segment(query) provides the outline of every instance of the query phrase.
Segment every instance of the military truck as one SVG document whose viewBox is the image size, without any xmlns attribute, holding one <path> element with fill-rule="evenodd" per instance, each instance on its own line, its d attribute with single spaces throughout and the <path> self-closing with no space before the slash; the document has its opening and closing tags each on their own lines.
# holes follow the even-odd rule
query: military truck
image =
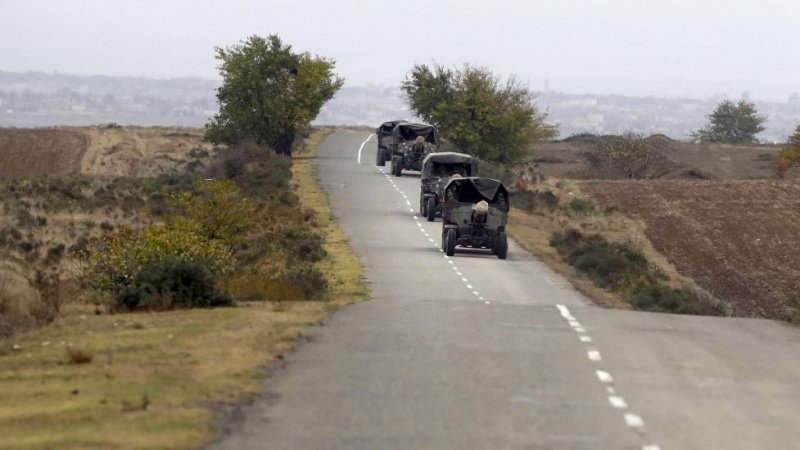
<svg viewBox="0 0 800 450">
<path fill-rule="evenodd" d="M 391 173 L 400 178 L 403 170 L 421 170 L 424 157 L 428 154 L 435 151 L 440 145 L 438 131 L 435 126 L 424 124 L 407 122 L 403 122 L 396 125 L 392 132 L 392 140 L 390 145 L 390 149 L 392 154 L 391 165 Z M 413 144 L 417 137 L 422 137 L 424 146 L 418 150 Z"/>
<path fill-rule="evenodd" d="M 454 256 L 457 247 L 476 249 L 488 249 L 500 259 L 506 259 L 508 248 L 506 228 L 509 206 L 509 198 L 507 190 L 499 180 L 470 176 L 469 178 L 451 178 L 444 188 L 445 199 L 442 210 L 443 222 L 441 247 L 448 256 Z"/>
<path fill-rule="evenodd" d="M 385 166 L 385 162 L 391 160 L 391 151 L 390 149 L 392 141 L 392 132 L 399 123 L 407 122 L 404 120 L 394 120 L 385 122 L 376 128 L 375 133 L 377 140 L 377 145 L 376 166 Z"/>
<path fill-rule="evenodd" d="M 420 209 L 420 214 L 426 217 L 428 221 L 434 221 L 436 216 L 441 213 L 444 196 L 444 187 L 449 181 L 451 176 L 472 177 L 478 176 L 478 165 L 476 160 L 468 154 L 452 152 L 438 152 L 429 154 L 423 159 L 421 174 Z"/>
</svg>

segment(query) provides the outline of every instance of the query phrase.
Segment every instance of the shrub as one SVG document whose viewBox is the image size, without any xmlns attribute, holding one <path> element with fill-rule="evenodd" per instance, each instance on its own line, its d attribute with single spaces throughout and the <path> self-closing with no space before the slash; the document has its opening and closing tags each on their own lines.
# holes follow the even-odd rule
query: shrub
<svg viewBox="0 0 800 450">
<path fill-rule="evenodd" d="M 570 229 L 563 233 L 554 233 L 550 239 L 550 245 L 556 249 L 568 263 L 587 275 L 596 285 L 619 293 L 634 306 L 640 310 L 683 314 L 714 315 L 718 313 L 711 305 L 709 300 L 685 289 L 675 289 L 661 284 L 659 280 L 663 278 L 663 274 L 653 269 L 641 251 L 629 245 L 610 243 L 599 235 L 585 236 L 575 229 Z"/>
<path fill-rule="evenodd" d="M 686 289 L 675 289 L 667 286 L 659 285 L 649 285 L 638 289 L 626 296 L 627 300 L 638 309 L 645 311 L 698 315 L 718 315 L 718 313 L 710 304 L 708 300 Z"/>
<path fill-rule="evenodd" d="M 68 360 L 71 364 L 87 364 L 92 362 L 94 358 L 93 355 L 85 351 L 68 346 L 66 349 Z"/>
<path fill-rule="evenodd" d="M 531 191 L 525 190 L 518 190 L 510 193 L 511 199 L 511 204 L 516 208 L 532 212 L 542 210 L 552 211 L 558 207 L 558 197 L 549 190 L 535 190 Z"/>
<path fill-rule="evenodd" d="M 188 154 L 188 156 L 195 159 L 199 159 L 206 158 L 210 155 L 208 151 L 202 148 L 198 147 L 196 147 L 191 150 Z"/>
<path fill-rule="evenodd" d="M 658 178 L 671 170 L 674 166 L 665 155 L 657 141 L 645 139 L 641 134 L 627 132 L 620 135 L 615 135 L 598 137 L 591 141 L 591 149 L 583 155 L 597 176 L 603 178 L 616 178 L 647 179 Z"/>
<path fill-rule="evenodd" d="M 319 234 L 310 230 L 307 226 L 303 226 L 291 224 L 281 224 L 277 227 L 278 231 L 277 236 L 281 241 L 281 245 L 285 250 L 290 260 L 306 262 L 317 262 L 322 260 L 327 254 L 326 250 L 323 248 L 324 238 Z"/>
<path fill-rule="evenodd" d="M 185 260 L 173 255 L 169 255 L 163 260 L 147 266 L 135 275 L 133 281 L 117 294 L 111 307 L 112 311 L 127 310 L 145 310 L 158 311 L 187 308 L 205 308 L 234 305 L 231 297 L 217 289 L 214 278 L 208 267 L 201 262 Z"/>
<path fill-rule="evenodd" d="M 322 298 L 327 290 L 328 284 L 323 273 L 310 264 L 303 263 L 291 265 L 283 275 L 283 279 L 296 289 L 301 296 L 301 299 L 313 299 L 317 300 Z"/>
<path fill-rule="evenodd" d="M 576 197 L 568 203 L 568 210 L 574 214 L 579 215 L 588 215 L 593 213 L 595 209 L 594 203 L 590 200 Z"/>
<path fill-rule="evenodd" d="M 45 258 L 45 264 L 56 264 L 60 262 L 64 255 L 66 248 L 63 243 L 52 247 L 47 251 Z"/>
<path fill-rule="evenodd" d="M 161 262 L 170 256 L 174 256 L 191 261 L 203 261 L 214 274 L 226 273 L 233 269 L 235 261 L 232 251 L 220 241 L 208 239 L 196 224 L 188 221 L 176 221 L 164 226 L 150 225 L 138 234 L 122 229 L 112 234 L 107 234 L 90 240 L 86 250 L 79 252 L 75 255 L 84 263 L 83 272 L 84 280 L 91 286 L 103 291 L 117 293 L 127 287 L 141 270 Z"/>
<path fill-rule="evenodd" d="M 17 212 L 17 222 L 20 227 L 42 227 L 47 225 L 47 220 L 45 217 L 37 216 L 32 215 L 29 211 L 22 209 Z"/>
</svg>

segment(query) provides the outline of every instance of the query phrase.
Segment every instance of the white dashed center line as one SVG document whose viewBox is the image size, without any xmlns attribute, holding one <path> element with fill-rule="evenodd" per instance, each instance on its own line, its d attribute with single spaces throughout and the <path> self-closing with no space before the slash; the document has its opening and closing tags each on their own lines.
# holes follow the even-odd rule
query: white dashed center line
<svg viewBox="0 0 800 450">
<path fill-rule="evenodd" d="M 614 378 L 608 370 L 595 369 L 595 373 L 599 382 L 605 385 L 609 403 L 613 408 L 626 411 L 629 407 L 627 402 L 622 396 L 618 395 L 614 386 Z M 567 307 L 563 305 L 556 305 L 562 317 L 573 330 L 579 334 L 580 341 L 583 343 L 589 343 L 593 342 L 592 338 L 588 335 L 586 330 L 572 315 Z M 644 427 L 644 421 L 641 416 L 627 411 L 623 416 L 625 422 L 628 427 L 640 429 Z M 587 350 L 587 356 L 590 361 L 597 363 L 601 363 L 602 359 L 600 351 L 590 346 Z M 641 447 L 642 450 L 661 450 L 660 446 L 653 444 L 648 444 Z"/>
<path fill-rule="evenodd" d="M 609 404 L 616 409 L 627 409 L 628 405 L 624 398 L 618 395 L 613 385 L 614 379 L 608 371 L 597 369 L 595 373 L 599 381 L 606 385 Z M 574 318 L 567 307 L 563 305 L 556 305 L 561 315 L 568 324 L 579 336 L 580 342 L 585 343 L 593 342 L 592 338 L 587 334 L 587 330 Z M 461 272 L 449 256 L 443 255 L 444 259 L 452 266 L 455 273 L 472 293 L 487 305 L 491 302 L 484 299 Z M 410 207 L 409 211 L 421 232 L 440 253 L 445 253 L 425 229 L 414 209 Z M 644 421 L 640 416 L 626 411 L 624 415 L 625 424 L 632 428 L 644 428 Z M 589 348 L 586 353 L 590 361 L 597 363 L 603 362 L 600 351 L 594 348 Z M 402 196 L 406 201 L 407 206 L 412 206 L 407 196 L 383 169 L 379 169 L 391 184 Z M 659 445 L 650 444 L 641 446 L 642 450 L 661 450 Z M 365 141 L 359 150 L 358 162 L 360 163 L 362 150 L 367 141 Z"/>
</svg>

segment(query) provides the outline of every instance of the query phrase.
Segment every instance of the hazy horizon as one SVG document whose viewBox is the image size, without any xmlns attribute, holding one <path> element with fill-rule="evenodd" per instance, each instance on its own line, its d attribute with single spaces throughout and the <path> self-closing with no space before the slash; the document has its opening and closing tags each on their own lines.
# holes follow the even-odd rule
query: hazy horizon
<svg viewBox="0 0 800 450">
<path fill-rule="evenodd" d="M 213 48 L 233 45 L 253 34 L 277 34 L 297 51 L 306 51 L 337 60 L 337 71 L 349 85 L 397 86 L 415 63 L 439 63 L 453 68 L 468 63 L 487 67 L 500 75 L 513 75 L 528 82 L 531 90 L 579 94 L 705 98 L 723 95 L 738 99 L 745 91 L 753 100 L 784 101 L 800 88 L 794 74 L 800 63 L 784 51 L 800 34 L 793 21 L 800 13 L 800 5 L 777 0 L 712 0 L 701 3 L 685 0 L 662 2 L 629 0 L 553 2 L 498 1 L 490 5 L 472 0 L 406 1 L 398 5 L 355 0 L 239 1 L 223 2 L 174 0 L 170 2 L 147 0 L 134 3 L 95 0 L 22 2 L 4 1 L 5 10 L 0 19 L 0 70 L 15 72 L 36 71 L 84 76 L 97 75 L 169 79 L 186 77 L 219 80 Z"/>
</svg>

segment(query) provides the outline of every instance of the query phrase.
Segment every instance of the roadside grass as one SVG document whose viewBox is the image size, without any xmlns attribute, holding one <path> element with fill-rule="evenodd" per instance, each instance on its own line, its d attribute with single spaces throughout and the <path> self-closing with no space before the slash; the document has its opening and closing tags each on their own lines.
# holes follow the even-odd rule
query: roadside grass
<svg viewBox="0 0 800 450">
<path fill-rule="evenodd" d="M 632 309 L 631 305 L 618 295 L 596 286 L 576 269 L 563 260 L 556 249 L 549 245 L 549 241 L 552 234 L 552 224 L 545 218 L 512 207 L 508 223 L 508 231 L 510 236 L 524 249 L 530 252 L 556 272 L 570 281 L 574 288 L 589 298 L 595 304 L 604 308 L 625 309 Z"/>
<path fill-rule="evenodd" d="M 317 144 L 331 132 L 326 129 L 319 129 L 312 132 L 308 139 L 305 151 L 297 155 L 292 166 L 294 187 L 299 195 L 301 205 L 317 212 L 316 220 L 325 238 L 324 247 L 329 256 L 318 265 L 329 281 L 328 297 L 333 305 L 342 305 L 369 299 L 369 289 L 364 274 L 363 266 L 356 256 L 350 249 L 347 236 L 339 226 L 330 207 L 327 195 L 319 185 L 313 160 L 316 155 Z"/>
<path fill-rule="evenodd" d="M 14 342 L 22 349 L 2 356 L 0 370 L 0 430 L 0 448 L 28 449 L 49 448 L 186 448 L 199 446 L 208 439 L 216 405 L 243 401 L 257 392 L 262 382 L 261 366 L 288 351 L 307 325 L 322 320 L 323 304 L 304 302 L 279 307 L 270 303 L 254 303 L 238 308 L 180 311 L 146 314 L 93 315 L 90 307 L 75 307 L 51 326 L 22 336 Z M 71 348 L 93 357 L 90 363 L 74 364 L 67 351 Z"/>
<path fill-rule="evenodd" d="M 304 152 L 294 160 L 294 183 L 302 204 L 317 211 L 319 228 L 326 237 L 327 258 L 317 264 L 329 283 L 329 301 L 275 302 L 247 302 L 240 307 L 148 313 L 105 314 L 96 305 L 67 302 L 56 320 L 48 326 L 17 334 L 13 339 L 0 340 L 0 431 L 0 448 L 29 449 L 62 448 L 113 448 L 117 449 L 190 448 L 202 446 L 227 419 L 231 407 L 257 395 L 265 379 L 264 366 L 292 349 L 308 325 L 321 322 L 331 307 L 368 299 L 369 293 L 359 261 L 349 250 L 346 237 L 333 218 L 324 192 L 316 183 L 313 166 L 314 148 L 326 134 L 317 130 L 307 139 Z"/>
</svg>

